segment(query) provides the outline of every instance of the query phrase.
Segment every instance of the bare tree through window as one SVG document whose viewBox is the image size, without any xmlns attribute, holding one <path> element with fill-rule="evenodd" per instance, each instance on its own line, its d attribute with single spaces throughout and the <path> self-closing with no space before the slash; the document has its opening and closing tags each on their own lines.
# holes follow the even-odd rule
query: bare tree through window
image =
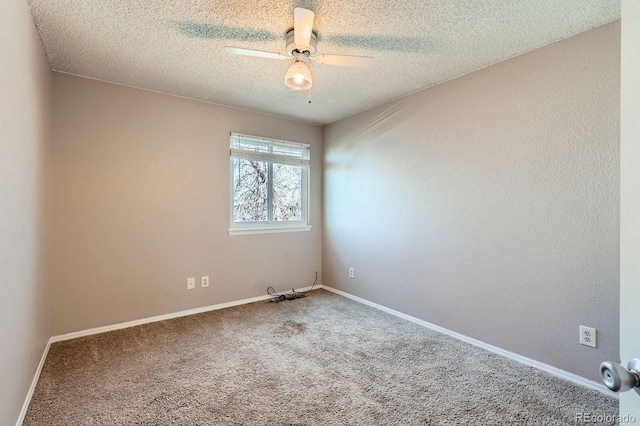
<svg viewBox="0 0 640 426">
<path fill-rule="evenodd" d="M 256 140 L 231 136 L 232 159 L 233 223 L 274 223 L 301 222 L 305 220 L 305 181 L 309 158 L 308 146 L 282 143 L 275 145 L 263 139 Z"/>
<path fill-rule="evenodd" d="M 263 161 L 255 161 L 243 159 L 234 159 L 234 222 L 259 222 L 268 220 L 268 186 L 269 180 L 268 163 Z"/>
<path fill-rule="evenodd" d="M 301 167 L 281 164 L 273 164 L 273 219 L 276 221 L 298 221 L 302 220 L 302 171 Z"/>
</svg>

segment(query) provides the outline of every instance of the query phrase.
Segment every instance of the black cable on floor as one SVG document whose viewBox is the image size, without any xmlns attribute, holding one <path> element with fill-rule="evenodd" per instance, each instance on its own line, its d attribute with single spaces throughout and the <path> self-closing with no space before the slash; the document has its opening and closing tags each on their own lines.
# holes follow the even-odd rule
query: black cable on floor
<svg viewBox="0 0 640 426">
<path fill-rule="evenodd" d="M 286 297 L 284 296 L 286 295 L 281 295 L 275 291 L 275 289 L 271 286 L 270 285 L 267 289 L 267 293 L 273 297 L 271 301 L 273 302 L 277 302 L 284 301 Z"/>
<path fill-rule="evenodd" d="M 316 270 L 314 281 L 310 289 L 306 291 L 302 292 L 298 292 L 294 289 L 290 292 L 286 294 L 280 294 L 271 286 L 268 287 L 267 290 L 268 295 L 272 296 L 271 302 L 278 302 L 286 300 L 292 300 L 296 298 L 298 293 L 306 293 L 312 291 L 316 285 L 318 276 L 318 272 Z"/>
<path fill-rule="evenodd" d="M 274 296 L 273 297 L 271 301 L 274 302 L 278 302 L 286 300 L 291 300 L 296 298 L 297 292 L 293 288 L 290 293 L 284 294 L 280 294 L 277 292 L 275 290 L 272 286 L 267 287 L 267 292 L 270 296 Z"/>
</svg>

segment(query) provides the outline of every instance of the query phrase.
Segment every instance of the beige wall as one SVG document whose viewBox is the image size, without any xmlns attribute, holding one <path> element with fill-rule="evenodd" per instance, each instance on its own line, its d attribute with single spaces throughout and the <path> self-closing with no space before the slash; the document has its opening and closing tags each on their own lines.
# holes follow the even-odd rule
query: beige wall
<svg viewBox="0 0 640 426">
<path fill-rule="evenodd" d="M 0 67 L 0 378 L 0 424 L 15 423 L 48 336 L 260 295 L 272 284 L 278 289 L 309 285 L 324 260 L 324 283 L 506 349 L 596 380 L 598 361 L 618 358 L 618 157 L 619 23 L 608 25 L 325 127 L 325 228 L 323 248 L 321 171 L 323 163 L 322 128 L 264 115 L 53 73 L 54 108 L 52 114 L 52 78 L 28 9 L 22 1 L 12 0 L 0 4 L 0 40 L 7 40 L 4 57 L 12 66 Z M 234 131 L 312 144 L 311 232 L 239 236 L 227 236 L 229 182 L 228 133 Z M 579 323 L 599 328 L 599 348 L 595 350 L 576 344 Z M 51 175 L 53 179 L 53 292 L 49 289 L 48 245 Z M 210 275 L 211 288 L 186 291 L 185 278 Z M 356 280 L 347 279 L 347 267 L 356 267 Z M 48 318 L 52 297 L 52 327 Z"/>
<path fill-rule="evenodd" d="M 268 116 L 62 74 L 54 72 L 54 275 L 53 334 L 60 334 L 266 294 L 267 285 L 280 290 L 311 285 L 315 271 L 321 272 L 321 181 L 322 151 L 320 127 Z M 308 143 L 312 146 L 311 191 L 311 232 L 229 236 L 229 135 L 231 131 Z M 187 277 L 196 277 L 198 284 L 195 290 L 186 291 Z M 198 282 L 203 275 L 210 275 L 210 288 L 201 289 Z"/>
<path fill-rule="evenodd" d="M 619 22 L 615 22 L 423 91 L 331 125 L 325 128 L 323 283 L 471 337 L 594 380 L 598 380 L 598 365 L 603 359 L 618 359 L 619 265 Z M 578 345 L 579 324 L 598 328 L 598 349 Z M 356 279 L 347 278 L 349 266 L 355 267 Z"/>
<path fill-rule="evenodd" d="M 51 73 L 26 2 L 19 0 L 0 1 L 0 43 L 2 47 L 2 58 L 0 68 L 0 384 L 0 425 L 15 424 L 49 337 L 48 238 L 50 227 L 50 181 L 52 108 L 51 91 Z"/>
</svg>

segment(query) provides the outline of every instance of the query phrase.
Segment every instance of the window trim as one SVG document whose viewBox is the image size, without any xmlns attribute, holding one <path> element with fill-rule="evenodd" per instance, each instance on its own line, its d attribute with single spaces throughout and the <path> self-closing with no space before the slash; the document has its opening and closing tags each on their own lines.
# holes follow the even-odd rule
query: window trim
<svg viewBox="0 0 640 426">
<path fill-rule="evenodd" d="M 312 226 L 308 225 L 304 226 L 287 226 L 265 227 L 248 227 L 243 229 L 239 228 L 229 228 L 227 232 L 231 236 L 238 235 L 260 234 L 277 233 L 302 232 L 311 230 Z"/>
<path fill-rule="evenodd" d="M 310 220 L 311 216 L 310 177 L 311 167 L 310 163 L 311 151 L 311 146 L 307 144 L 230 132 L 229 180 L 229 221 L 230 225 L 227 231 L 229 235 L 239 235 L 273 233 L 302 232 L 311 230 Z M 302 185 L 302 220 L 298 221 L 278 222 L 258 222 L 234 223 L 234 190 L 233 186 L 234 178 L 234 158 L 241 158 L 269 162 L 269 170 L 270 184 L 268 188 L 268 214 L 270 221 L 273 207 L 271 198 L 272 190 L 272 163 L 286 164 L 301 167 Z M 280 158 L 276 155 L 247 154 L 231 147 L 233 137 L 238 137 L 263 141 L 273 145 L 294 145 L 308 149 L 310 159 Z"/>
</svg>

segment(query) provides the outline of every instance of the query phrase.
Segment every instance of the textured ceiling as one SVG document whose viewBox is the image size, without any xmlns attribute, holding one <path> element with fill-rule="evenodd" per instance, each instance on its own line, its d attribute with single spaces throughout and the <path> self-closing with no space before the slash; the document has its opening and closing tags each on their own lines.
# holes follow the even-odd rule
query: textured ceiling
<svg viewBox="0 0 640 426">
<path fill-rule="evenodd" d="M 376 0 L 266 1 L 206 0 L 28 0 L 46 52 L 53 70 L 280 116 L 317 124 L 330 123 L 388 101 L 617 19 L 620 15 L 619 0 L 434 0 L 412 1 Z M 311 104 L 307 104 L 307 92 L 293 92 L 282 83 L 290 61 L 230 55 L 222 47 L 230 46 L 285 53 L 285 32 L 293 26 L 293 9 L 298 6 L 308 8 L 317 13 L 313 29 L 319 34 L 318 53 L 374 56 L 375 62 L 371 68 L 349 68 L 309 63 L 314 79 Z"/>
</svg>

